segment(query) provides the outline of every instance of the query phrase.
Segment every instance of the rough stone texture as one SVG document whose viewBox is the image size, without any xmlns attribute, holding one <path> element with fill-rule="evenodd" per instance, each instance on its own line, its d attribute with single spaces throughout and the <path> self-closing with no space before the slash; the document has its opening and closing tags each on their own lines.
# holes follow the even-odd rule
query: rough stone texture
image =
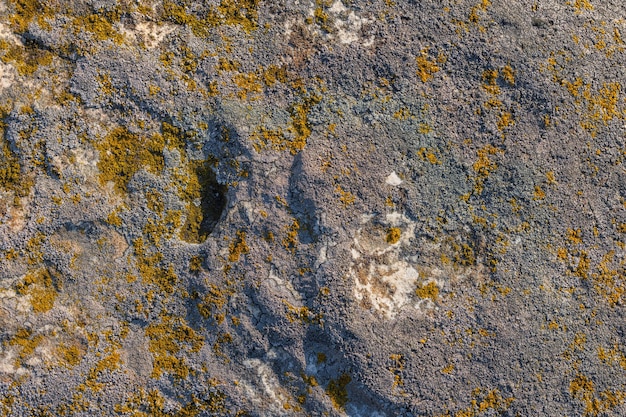
<svg viewBox="0 0 626 417">
<path fill-rule="evenodd" d="M 0 153 L 0 412 L 7 416 L 321 416 L 626 416 L 626 358 L 624 306 L 626 248 L 625 117 L 626 7 L 621 0 L 478 1 L 354 1 L 169 0 L 137 2 L 5 0 L 0 9 L 0 106 L 2 114 Z"/>
</svg>

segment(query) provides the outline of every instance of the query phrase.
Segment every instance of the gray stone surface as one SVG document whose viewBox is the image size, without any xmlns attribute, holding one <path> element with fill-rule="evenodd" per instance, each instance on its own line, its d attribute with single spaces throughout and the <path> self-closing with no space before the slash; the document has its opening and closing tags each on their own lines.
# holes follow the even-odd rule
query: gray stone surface
<svg viewBox="0 0 626 417">
<path fill-rule="evenodd" d="M 278 1 L 242 0 L 122 2 L 9 0 L 0 7 L 0 101 L 3 134 L 0 149 L 0 412 L 7 416 L 284 416 L 626 416 L 626 349 L 623 336 L 626 246 L 625 119 L 626 5 L 612 0 L 490 1 Z"/>
</svg>

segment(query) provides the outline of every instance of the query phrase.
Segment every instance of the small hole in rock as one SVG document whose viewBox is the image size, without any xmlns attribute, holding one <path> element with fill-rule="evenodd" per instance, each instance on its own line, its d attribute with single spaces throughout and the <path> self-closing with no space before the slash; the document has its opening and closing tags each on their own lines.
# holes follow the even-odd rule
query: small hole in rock
<svg viewBox="0 0 626 417">
<path fill-rule="evenodd" d="M 187 216 L 187 220 L 180 234 L 181 238 L 187 242 L 192 243 L 202 243 L 209 235 L 215 227 L 221 216 L 226 204 L 226 193 L 227 187 L 218 183 L 216 176 L 210 165 L 209 161 L 199 162 L 194 169 L 200 188 L 200 200 L 199 205 L 193 203 L 189 205 Z"/>
</svg>

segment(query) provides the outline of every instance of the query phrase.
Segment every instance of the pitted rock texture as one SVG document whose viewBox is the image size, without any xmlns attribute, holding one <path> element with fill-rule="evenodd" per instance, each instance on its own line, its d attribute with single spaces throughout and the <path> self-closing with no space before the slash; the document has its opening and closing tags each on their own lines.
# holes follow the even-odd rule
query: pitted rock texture
<svg viewBox="0 0 626 417">
<path fill-rule="evenodd" d="M 2 0 L 0 14 L 0 416 L 528 416 L 626 416 L 626 352 L 624 312 L 626 245 L 626 94 L 626 7 L 621 0 L 490 1 L 326 0 L 296 1 L 222 0 L 72 1 Z"/>
</svg>

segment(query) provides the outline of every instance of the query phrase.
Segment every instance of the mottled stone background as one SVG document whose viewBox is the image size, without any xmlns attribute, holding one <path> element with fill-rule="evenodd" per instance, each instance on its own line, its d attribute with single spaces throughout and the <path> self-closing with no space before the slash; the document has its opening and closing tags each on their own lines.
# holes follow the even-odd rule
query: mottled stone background
<svg viewBox="0 0 626 417">
<path fill-rule="evenodd" d="M 626 94 L 626 5 L 620 0 L 491 1 L 487 0 L 418 1 L 104 0 L 3 0 L 0 10 L 0 412 L 5 416 L 425 416 L 429 417 L 528 416 L 626 416 L 626 357 L 624 309 L 626 246 Z"/>
</svg>

